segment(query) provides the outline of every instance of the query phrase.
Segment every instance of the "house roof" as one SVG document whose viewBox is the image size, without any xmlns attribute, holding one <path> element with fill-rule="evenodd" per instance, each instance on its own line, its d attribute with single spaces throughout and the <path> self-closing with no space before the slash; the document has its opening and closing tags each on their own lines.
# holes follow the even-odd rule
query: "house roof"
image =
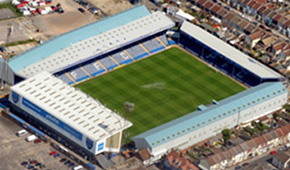
<svg viewBox="0 0 290 170">
<path fill-rule="evenodd" d="M 252 8 L 256 3 L 254 0 L 251 0 L 247 5 Z"/>
<path fill-rule="evenodd" d="M 218 16 L 222 18 L 223 18 L 227 15 L 228 11 L 222 7 L 221 7 L 219 11 L 217 13 Z"/>
<path fill-rule="evenodd" d="M 257 10 L 263 5 L 261 3 L 257 2 L 252 6 L 253 9 Z"/>
<path fill-rule="evenodd" d="M 210 10 L 214 13 L 216 14 L 221 8 L 219 5 L 215 4 Z"/>
<path fill-rule="evenodd" d="M 280 129 L 282 128 L 279 128 L 275 130 L 275 131 L 279 138 L 284 137 L 284 134 L 282 130 Z"/>
<path fill-rule="evenodd" d="M 284 51 L 283 52 L 286 57 L 290 56 L 290 49 L 288 49 Z"/>
<path fill-rule="evenodd" d="M 147 148 L 142 150 L 139 150 L 137 153 L 143 162 L 144 161 L 150 159 L 151 156 Z"/>
<path fill-rule="evenodd" d="M 282 24 L 284 25 L 282 26 L 288 27 L 289 29 L 290 25 L 290 20 L 288 20 Z"/>
<path fill-rule="evenodd" d="M 236 15 L 232 12 L 230 12 L 224 17 L 227 21 L 231 21 L 235 16 Z"/>
<path fill-rule="evenodd" d="M 274 21 L 278 22 L 283 16 L 280 14 L 276 14 L 273 18 Z"/>
<path fill-rule="evenodd" d="M 240 21 L 241 23 L 242 18 L 236 15 L 231 21 L 233 23 L 237 25 Z"/>
<path fill-rule="evenodd" d="M 284 164 L 285 163 L 290 159 L 290 156 L 288 152 L 281 152 L 276 154 L 273 156 L 273 157 L 280 161 Z"/>
<path fill-rule="evenodd" d="M 254 32 L 255 31 L 257 27 L 253 24 L 249 24 L 245 29 L 245 31 L 249 32 L 250 34 Z"/>
<path fill-rule="evenodd" d="M 271 12 L 266 15 L 270 18 L 273 18 L 276 14 L 277 16 L 277 12 L 272 10 L 271 11 Z"/>
<path fill-rule="evenodd" d="M 262 11 L 262 14 L 267 16 L 271 13 L 273 9 L 266 8 L 266 9 Z"/>
<path fill-rule="evenodd" d="M 167 157 L 167 161 L 168 160 L 170 165 L 176 169 L 182 168 L 180 169 L 182 170 L 198 170 L 198 169 L 194 164 L 190 163 L 188 159 L 185 158 L 180 156 L 176 151 L 172 151 L 165 157 Z"/>
<path fill-rule="evenodd" d="M 208 1 L 206 0 L 199 0 L 197 3 L 202 6 Z"/>
<path fill-rule="evenodd" d="M 263 136 L 259 136 L 259 137 L 263 144 L 267 144 L 267 141 L 265 137 Z"/>
<path fill-rule="evenodd" d="M 238 23 L 238 26 L 241 28 L 245 29 L 248 24 L 249 26 L 249 22 L 247 20 L 243 19 L 242 18 L 241 22 Z"/>
<path fill-rule="evenodd" d="M 206 1 L 208 2 L 204 4 L 204 8 L 210 10 L 210 8 L 212 8 L 214 4 L 212 1 Z"/>
<path fill-rule="evenodd" d="M 279 42 L 273 45 L 273 49 L 276 51 L 281 50 L 288 44 L 284 41 L 280 41 L 282 42 Z"/>
<path fill-rule="evenodd" d="M 267 9 L 266 6 L 261 6 L 258 10 L 259 15 L 260 14 L 265 10 Z"/>
<path fill-rule="evenodd" d="M 259 137 L 255 137 L 254 139 L 253 137 L 253 140 L 256 144 L 258 146 L 263 144 L 263 142 Z"/>
<path fill-rule="evenodd" d="M 249 35 L 250 39 L 255 40 L 262 37 L 265 33 L 262 31 L 257 31 Z"/>
</svg>

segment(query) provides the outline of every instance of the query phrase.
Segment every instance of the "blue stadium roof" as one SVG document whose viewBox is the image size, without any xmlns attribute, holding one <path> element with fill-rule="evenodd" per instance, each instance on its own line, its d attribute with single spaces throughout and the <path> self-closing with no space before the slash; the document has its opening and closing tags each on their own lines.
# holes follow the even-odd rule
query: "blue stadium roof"
<svg viewBox="0 0 290 170">
<path fill-rule="evenodd" d="M 177 138 L 181 136 L 203 127 L 231 115 L 235 114 L 239 111 L 241 111 L 253 106 L 285 93 L 287 93 L 286 89 L 281 82 L 267 82 L 247 90 L 225 99 L 219 102 L 219 104 L 210 106 L 206 110 L 202 111 L 196 111 L 167 123 L 155 128 L 145 132 L 132 138 L 133 139 L 144 138 L 148 142 L 149 146 L 153 148 L 157 146 Z M 166 137 L 170 137 L 169 139 Z"/>
<path fill-rule="evenodd" d="M 50 40 L 45 43 L 34 48 L 15 57 L 9 61 L 9 65 L 15 73 L 30 65 L 40 61 L 48 57 L 64 48 L 66 48 L 80 41 L 97 35 L 103 32 L 105 32 L 131 22 L 140 18 L 150 15 L 150 13 L 145 6 L 138 6 L 128 10 L 112 16 L 96 22 L 90 24 L 67 33 L 61 35 Z"/>
</svg>

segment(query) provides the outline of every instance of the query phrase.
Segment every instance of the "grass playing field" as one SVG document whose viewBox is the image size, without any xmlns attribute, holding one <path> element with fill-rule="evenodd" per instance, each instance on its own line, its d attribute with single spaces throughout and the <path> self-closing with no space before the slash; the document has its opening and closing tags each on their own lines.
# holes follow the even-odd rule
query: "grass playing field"
<svg viewBox="0 0 290 170">
<path fill-rule="evenodd" d="M 124 102 L 127 101 L 135 103 L 135 109 L 130 115 L 129 119 L 133 124 L 129 131 L 131 137 L 186 114 L 196 110 L 198 105 L 202 104 L 207 105 L 214 99 L 218 101 L 246 89 L 229 78 L 216 71 L 185 52 L 177 48 L 170 49 L 134 63 L 76 86 L 86 93 L 99 100 L 109 108 L 117 111 L 122 114 L 124 113 Z"/>
</svg>

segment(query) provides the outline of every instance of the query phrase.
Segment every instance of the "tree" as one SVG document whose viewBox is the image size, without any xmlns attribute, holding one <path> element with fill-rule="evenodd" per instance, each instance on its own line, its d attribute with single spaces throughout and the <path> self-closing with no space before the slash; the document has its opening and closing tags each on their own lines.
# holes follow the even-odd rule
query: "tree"
<svg viewBox="0 0 290 170">
<path fill-rule="evenodd" d="M 229 129 L 226 129 L 222 130 L 222 132 L 224 143 L 226 143 L 228 139 L 229 140 L 231 137 L 231 131 Z"/>
</svg>

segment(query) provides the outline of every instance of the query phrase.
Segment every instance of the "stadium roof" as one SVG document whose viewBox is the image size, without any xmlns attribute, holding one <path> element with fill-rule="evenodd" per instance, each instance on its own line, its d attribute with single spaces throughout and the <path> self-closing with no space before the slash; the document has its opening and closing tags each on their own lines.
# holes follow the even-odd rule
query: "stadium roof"
<svg viewBox="0 0 290 170">
<path fill-rule="evenodd" d="M 181 29 L 182 31 L 193 37 L 200 42 L 206 45 L 217 52 L 246 69 L 251 72 L 255 74 L 261 78 L 279 78 L 282 76 L 281 75 L 274 71 L 252 58 L 231 46 L 230 45 L 209 33 L 205 31 L 201 28 L 197 26 L 186 21 L 182 23 Z"/>
<path fill-rule="evenodd" d="M 228 116 L 235 114 L 239 111 L 241 111 L 270 99 L 278 96 L 283 93 L 287 93 L 286 89 L 281 82 L 267 82 L 262 84 L 225 99 L 219 102 L 219 104 L 210 106 L 207 110 L 201 111 L 196 111 L 167 123 L 145 132 L 132 138 L 133 140 L 142 138 L 146 140 L 151 148 L 156 147 L 164 143 L 166 143 L 181 136 L 191 132 L 215 122 Z"/>
<path fill-rule="evenodd" d="M 130 43 L 131 43 L 143 38 L 174 26 L 174 24 L 170 19 L 160 12 L 158 12 L 151 14 L 145 6 L 138 6 L 118 14 L 80 28 L 57 37 L 41 45 L 15 57 L 9 61 L 9 66 L 19 75 L 23 77 L 30 77 L 42 71 L 46 71 L 54 73 L 101 55 Z"/>
<path fill-rule="evenodd" d="M 39 107 L 76 130 L 90 138 L 92 140 L 96 141 L 103 138 L 110 136 L 115 133 L 126 128 L 130 127 L 133 123 L 127 121 L 123 118 L 117 114 L 110 110 L 104 106 L 98 101 L 92 98 L 86 94 L 70 86 L 64 82 L 47 72 L 43 72 L 35 76 L 25 80 L 10 88 L 12 91 L 17 93 L 22 96 L 35 105 Z"/>
</svg>

